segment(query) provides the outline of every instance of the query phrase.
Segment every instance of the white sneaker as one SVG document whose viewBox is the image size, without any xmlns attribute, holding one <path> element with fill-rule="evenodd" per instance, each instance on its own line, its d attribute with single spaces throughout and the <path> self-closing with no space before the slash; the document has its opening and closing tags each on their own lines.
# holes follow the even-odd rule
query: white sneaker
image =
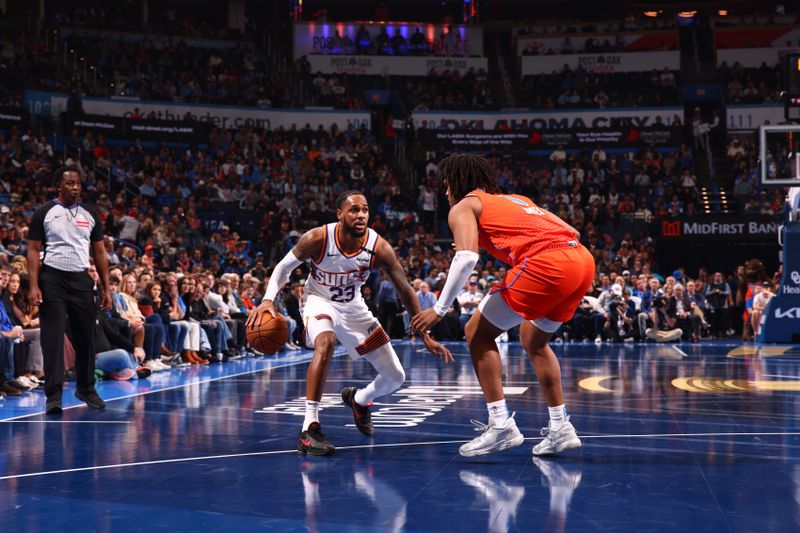
<svg viewBox="0 0 800 533">
<path fill-rule="evenodd" d="M 481 435 L 460 447 L 459 452 L 462 456 L 469 457 L 478 456 L 500 451 L 521 445 L 524 441 L 524 437 L 518 429 L 514 419 L 515 412 L 504 423 L 502 426 L 494 426 L 486 424 L 476 420 L 470 420 L 474 426 L 476 431 L 480 431 Z"/>
<path fill-rule="evenodd" d="M 157 361 L 157 362 L 161 367 L 162 370 L 171 370 L 172 366 L 162 361 Z"/>
<path fill-rule="evenodd" d="M 153 373 L 157 372 L 161 372 L 163 369 L 160 362 L 154 359 L 150 359 L 150 360 L 145 361 L 144 366 L 151 370 Z"/>
<path fill-rule="evenodd" d="M 38 383 L 33 383 L 28 377 L 24 375 L 21 375 L 16 378 L 15 377 L 16 382 L 30 389 L 35 389 L 39 387 Z"/>
<path fill-rule="evenodd" d="M 532 451 L 533 455 L 552 455 L 563 451 L 581 447 L 582 444 L 576 433 L 575 429 L 567 416 L 567 421 L 556 429 L 553 428 L 552 421 L 548 423 L 548 427 L 542 429 L 540 434 L 545 438 L 533 447 Z"/>
</svg>

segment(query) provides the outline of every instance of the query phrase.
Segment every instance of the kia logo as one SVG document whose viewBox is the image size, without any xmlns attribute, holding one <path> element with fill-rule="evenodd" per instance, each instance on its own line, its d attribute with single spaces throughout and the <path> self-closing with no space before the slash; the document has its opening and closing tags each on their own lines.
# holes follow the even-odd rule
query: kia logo
<svg viewBox="0 0 800 533">
<path fill-rule="evenodd" d="M 796 319 L 800 318 L 800 308 L 791 308 L 784 311 L 780 307 L 775 310 L 775 319 L 790 318 Z"/>
<path fill-rule="evenodd" d="M 679 237 L 681 232 L 680 223 L 679 219 L 673 222 L 664 220 L 662 223 L 662 237 Z"/>
<path fill-rule="evenodd" d="M 799 285 L 800 285 L 800 272 L 796 271 L 792 271 L 790 275 L 791 280 L 794 284 Z"/>
</svg>

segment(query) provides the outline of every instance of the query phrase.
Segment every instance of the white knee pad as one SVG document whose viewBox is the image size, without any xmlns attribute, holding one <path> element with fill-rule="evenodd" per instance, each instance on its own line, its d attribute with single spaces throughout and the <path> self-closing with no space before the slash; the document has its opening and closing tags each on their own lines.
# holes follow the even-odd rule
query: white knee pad
<svg viewBox="0 0 800 533">
<path fill-rule="evenodd" d="M 390 343 L 386 343 L 364 356 L 375 369 L 378 373 L 378 378 L 376 378 L 376 388 L 377 396 L 388 394 L 398 389 L 405 382 L 405 373 L 399 359 Z"/>
</svg>

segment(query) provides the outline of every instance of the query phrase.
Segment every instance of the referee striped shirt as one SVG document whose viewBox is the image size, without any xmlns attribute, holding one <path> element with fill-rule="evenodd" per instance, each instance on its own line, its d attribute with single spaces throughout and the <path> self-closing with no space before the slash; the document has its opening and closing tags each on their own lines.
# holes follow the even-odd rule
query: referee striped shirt
<svg viewBox="0 0 800 533">
<path fill-rule="evenodd" d="M 67 206 L 54 199 L 38 208 L 33 215 L 28 235 L 29 240 L 41 241 L 44 254 L 43 264 L 54 269 L 71 272 L 86 271 L 90 266 L 89 262 L 91 243 L 103 241 L 102 223 L 94 210 L 78 203 L 71 206 Z"/>
</svg>

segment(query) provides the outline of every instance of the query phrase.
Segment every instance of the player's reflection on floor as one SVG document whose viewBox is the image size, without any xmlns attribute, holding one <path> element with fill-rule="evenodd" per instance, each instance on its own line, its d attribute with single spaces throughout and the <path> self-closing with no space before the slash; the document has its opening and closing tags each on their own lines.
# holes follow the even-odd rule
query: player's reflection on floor
<svg viewBox="0 0 800 533">
<path fill-rule="evenodd" d="M 543 531 L 563 532 L 565 528 L 569 506 L 573 493 L 580 483 L 582 475 L 580 463 L 560 463 L 556 460 L 532 457 L 533 464 L 541 471 L 543 485 L 548 487 L 550 492 L 550 509 L 546 526 Z"/>
<path fill-rule="evenodd" d="M 365 499 L 363 508 L 375 516 L 371 524 L 382 531 L 393 532 L 402 531 L 407 521 L 407 502 L 399 492 L 383 481 L 376 478 L 373 467 L 368 464 L 353 470 L 351 483 Z M 325 475 L 328 465 L 323 463 L 301 460 L 300 470 L 305 497 L 306 525 L 312 533 L 320 530 L 319 524 L 325 522 L 324 510 L 320 496 L 320 484 L 324 485 L 324 491 L 335 498 L 348 491 L 347 487 L 350 483 L 346 476 L 341 478 L 337 475 L 334 477 Z M 331 484 L 334 479 L 339 480 L 344 487 Z"/>
<path fill-rule="evenodd" d="M 484 500 L 488 507 L 488 524 L 487 531 L 494 533 L 506 533 L 515 521 L 518 506 L 525 494 L 525 488 L 519 485 L 513 484 L 468 470 L 460 470 L 460 479 L 467 485 L 476 489 L 479 499 Z M 484 501 L 478 505 L 484 507 Z"/>
</svg>

